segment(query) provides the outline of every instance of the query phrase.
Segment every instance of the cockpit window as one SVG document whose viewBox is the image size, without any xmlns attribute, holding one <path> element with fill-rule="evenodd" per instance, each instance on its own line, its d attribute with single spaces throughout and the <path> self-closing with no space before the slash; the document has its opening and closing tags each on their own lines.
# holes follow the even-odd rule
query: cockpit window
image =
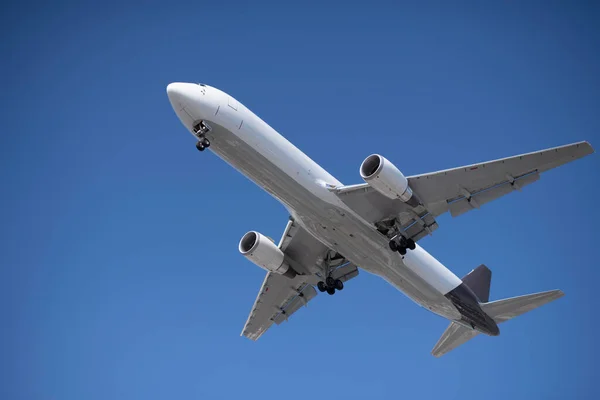
<svg viewBox="0 0 600 400">
<path fill-rule="evenodd" d="M 198 83 L 199 86 L 205 87 L 206 85 L 202 83 Z"/>
</svg>

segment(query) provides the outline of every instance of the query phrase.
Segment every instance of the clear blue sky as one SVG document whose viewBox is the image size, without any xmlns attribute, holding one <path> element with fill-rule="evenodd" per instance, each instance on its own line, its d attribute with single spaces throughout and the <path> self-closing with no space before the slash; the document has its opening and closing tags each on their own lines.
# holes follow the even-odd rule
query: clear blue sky
<svg viewBox="0 0 600 400">
<path fill-rule="evenodd" d="M 380 151 L 408 175 L 452 167 L 585 140 L 600 148 L 600 8 L 597 2 L 427 2 L 417 6 L 402 2 L 289 3 L 196 1 L 159 5 L 14 3 L 4 4 L 0 19 L 0 67 L 2 72 L 0 177 L 2 184 L 0 215 L 0 398 L 8 400 L 185 399 L 269 398 L 412 399 L 481 397 L 488 399 L 598 399 L 598 249 L 600 158 L 597 154 L 545 174 L 536 184 L 459 218 L 440 217 L 440 229 L 420 243 L 460 277 L 483 262 L 493 270 L 492 299 L 557 288 L 564 289 L 567 297 L 503 325 L 500 338 L 479 337 L 438 360 L 429 354 L 448 322 L 423 310 L 379 278 L 363 273 L 336 296 L 320 296 L 283 326 L 273 328 L 256 343 L 239 336 L 264 274 L 236 252 L 239 238 L 253 228 L 278 239 L 287 221 L 286 209 L 210 152 L 200 154 L 170 107 L 164 87 L 172 81 L 205 82 L 231 93 L 344 183 L 359 183 L 358 166 L 367 155 Z"/>
</svg>

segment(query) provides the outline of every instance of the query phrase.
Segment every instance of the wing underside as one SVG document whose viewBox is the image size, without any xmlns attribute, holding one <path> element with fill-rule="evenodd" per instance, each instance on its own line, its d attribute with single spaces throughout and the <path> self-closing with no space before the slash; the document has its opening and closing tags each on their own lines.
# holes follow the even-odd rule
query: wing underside
<svg viewBox="0 0 600 400">
<path fill-rule="evenodd" d="M 457 216 L 526 186 L 538 180 L 541 173 L 593 153 L 593 149 L 587 141 L 571 144 L 506 158 L 425 174 L 409 177 L 409 183 L 414 192 L 416 192 L 429 211 L 437 216 L 449 210 L 452 216 Z"/>
<path fill-rule="evenodd" d="M 292 279 L 275 273 L 267 273 L 242 331 L 241 335 L 256 340 L 274 324 L 279 325 L 317 296 L 317 292 L 314 287 L 322 277 L 322 266 L 318 265 L 323 259 L 327 260 L 328 268 L 331 268 L 331 276 L 344 282 L 358 276 L 358 268 L 353 264 L 349 263 L 341 256 L 332 259 L 327 255 L 331 253 L 329 248 L 314 238 L 294 221 L 290 219 L 278 246 L 285 253 L 285 259 L 299 275 Z"/>
<path fill-rule="evenodd" d="M 587 141 L 572 144 L 506 158 L 461 167 L 408 177 L 409 185 L 421 202 L 418 206 L 412 207 L 398 199 L 392 200 L 379 193 L 366 183 L 362 184 L 332 188 L 342 201 L 368 221 L 376 225 L 383 221 L 396 220 L 401 226 L 405 236 L 418 240 L 434 231 L 438 227 L 435 217 L 447 212 L 456 217 L 512 192 L 519 190 L 539 179 L 541 173 L 593 153 L 593 149 Z"/>
</svg>

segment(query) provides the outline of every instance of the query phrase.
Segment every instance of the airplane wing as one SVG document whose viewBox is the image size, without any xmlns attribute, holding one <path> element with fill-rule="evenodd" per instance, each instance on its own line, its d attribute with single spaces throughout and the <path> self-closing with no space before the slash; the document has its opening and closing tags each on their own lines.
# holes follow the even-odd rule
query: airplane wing
<svg viewBox="0 0 600 400">
<path fill-rule="evenodd" d="M 417 240 L 430 233 L 437 228 L 435 217 L 449 211 L 453 217 L 461 215 L 484 204 L 517 190 L 538 180 L 541 173 L 592 153 L 595 151 L 587 141 L 567 145 L 521 155 L 440 171 L 408 177 L 410 187 L 423 203 L 414 208 L 399 200 L 392 200 L 380 194 L 367 184 L 362 184 L 335 188 L 331 189 L 350 207 L 370 222 L 374 223 L 393 218 L 398 218 L 407 236 Z"/>
<path fill-rule="evenodd" d="M 278 246 L 285 253 L 285 260 L 299 275 L 292 279 L 275 273 L 267 273 L 258 294 L 241 334 L 255 341 L 275 323 L 279 325 L 315 297 L 318 293 L 314 287 L 321 278 L 322 272 L 319 264 L 326 260 L 330 249 L 313 237 L 294 221 L 290 219 Z M 348 263 L 341 256 L 333 263 L 329 262 L 332 267 L 338 267 L 331 276 L 344 282 L 358 275 L 358 269 L 354 264 Z"/>
<path fill-rule="evenodd" d="M 430 211 L 437 216 L 449 210 L 453 217 L 457 216 L 521 188 L 538 180 L 541 173 L 593 153 L 593 149 L 587 141 L 572 144 L 502 159 L 410 177 L 409 182 L 410 186 L 420 197 Z"/>
</svg>

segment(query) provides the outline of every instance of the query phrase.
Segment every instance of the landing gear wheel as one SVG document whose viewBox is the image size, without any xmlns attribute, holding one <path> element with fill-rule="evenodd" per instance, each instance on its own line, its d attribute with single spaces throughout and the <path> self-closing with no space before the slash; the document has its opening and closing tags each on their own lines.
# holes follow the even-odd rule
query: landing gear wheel
<svg viewBox="0 0 600 400">
<path fill-rule="evenodd" d="M 210 146 L 210 141 L 208 140 L 210 139 L 204 138 L 200 141 L 204 147 L 207 148 Z"/>
<path fill-rule="evenodd" d="M 390 249 L 394 252 L 396 252 L 398 251 L 398 247 L 396 241 L 392 239 L 392 240 L 389 241 L 389 245 Z"/>
<path fill-rule="evenodd" d="M 324 292 L 328 289 L 323 281 L 320 281 L 317 283 L 317 287 L 320 292 Z"/>
<path fill-rule="evenodd" d="M 333 287 L 328 287 L 327 290 L 326 290 L 329 295 L 334 295 L 335 293 L 335 288 Z"/>
<path fill-rule="evenodd" d="M 201 152 L 205 150 L 206 146 L 204 146 L 204 144 L 200 141 L 199 140 L 196 144 L 196 148 L 200 151 L 201 151 Z"/>
<path fill-rule="evenodd" d="M 325 282 L 327 287 L 332 288 L 336 287 L 335 286 L 335 282 L 334 278 L 330 277 L 327 277 Z"/>
<path fill-rule="evenodd" d="M 407 243 L 407 239 L 405 237 L 401 236 L 398 243 L 400 245 L 397 247 L 402 247 L 406 248 L 408 247 Z"/>
<path fill-rule="evenodd" d="M 339 279 L 336 279 L 335 282 L 335 289 L 339 291 L 343 290 L 344 286 L 343 282 Z"/>
<path fill-rule="evenodd" d="M 405 247 L 399 247 L 398 250 L 399 254 L 405 256 L 407 252 L 407 248 Z"/>
<path fill-rule="evenodd" d="M 407 239 L 407 247 L 411 250 L 415 250 L 416 246 L 416 244 L 413 239 Z"/>
</svg>

